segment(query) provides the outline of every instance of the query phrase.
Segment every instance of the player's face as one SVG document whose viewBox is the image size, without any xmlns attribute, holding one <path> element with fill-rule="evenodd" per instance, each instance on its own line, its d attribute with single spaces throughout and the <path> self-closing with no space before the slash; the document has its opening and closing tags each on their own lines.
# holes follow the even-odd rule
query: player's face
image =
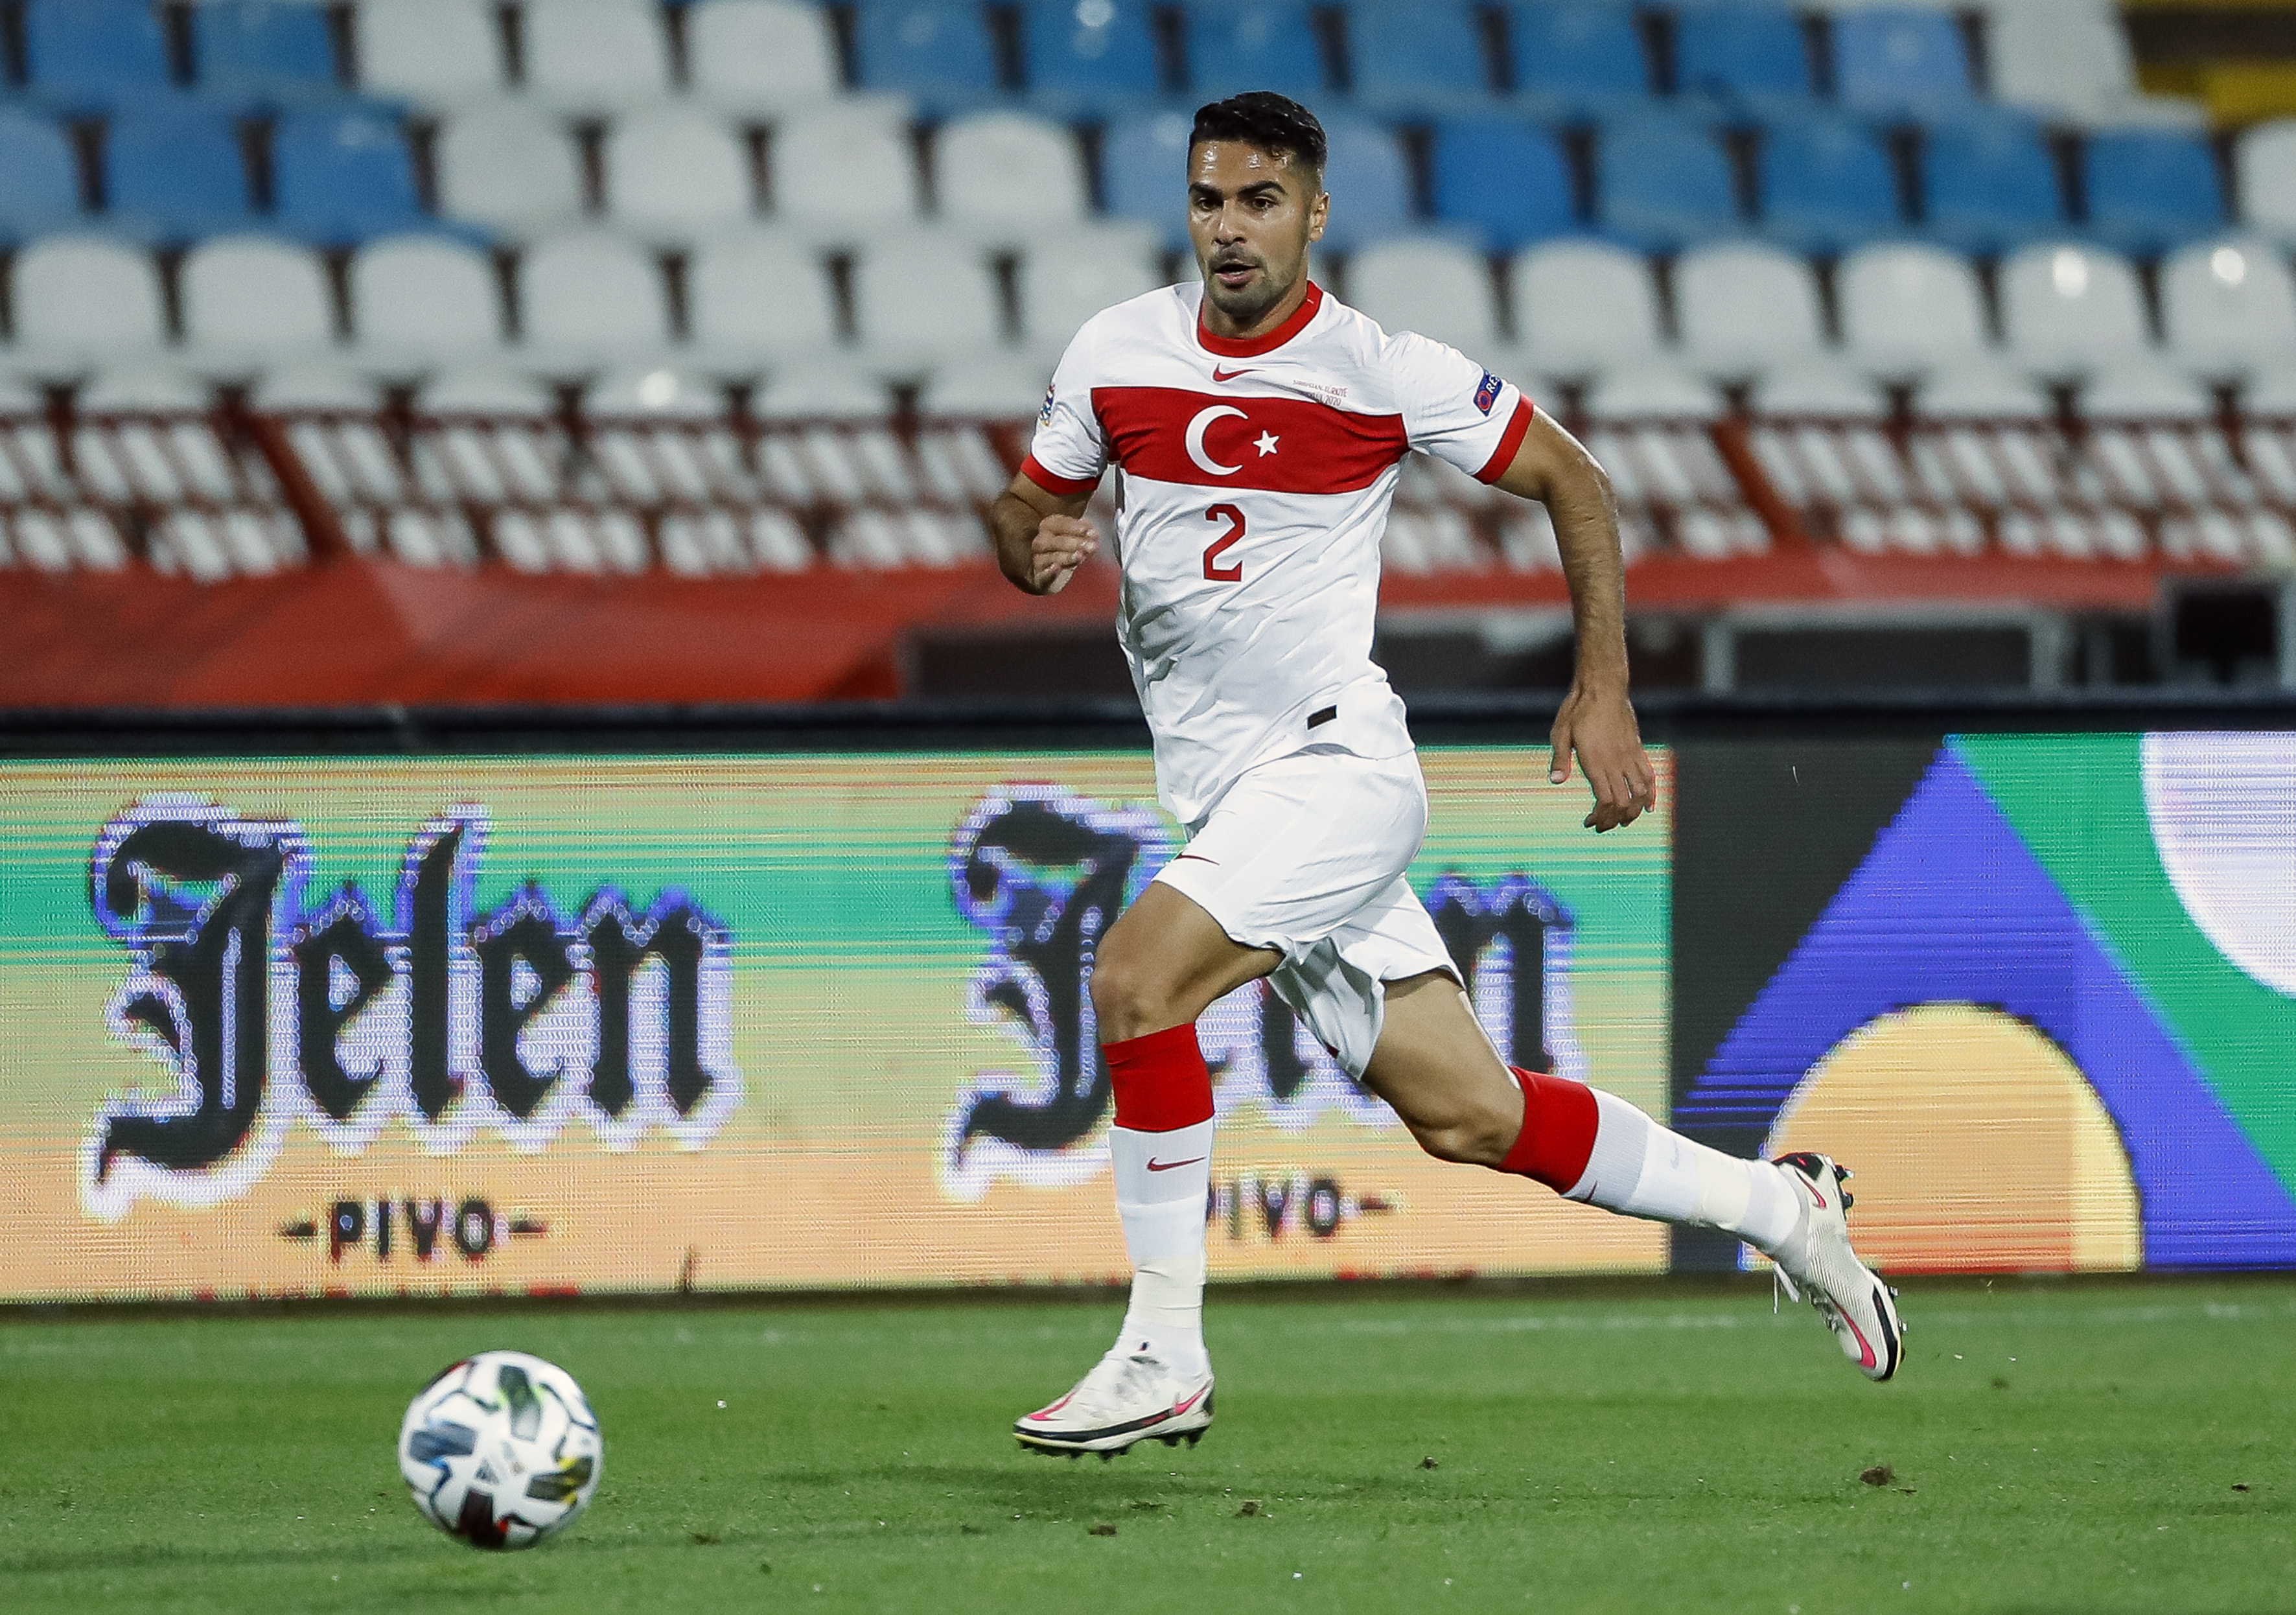
<svg viewBox="0 0 2296 1615">
<path fill-rule="evenodd" d="M 1250 328 L 1282 302 L 1305 274 L 1308 244 L 1322 235 L 1329 207 L 1317 174 L 1290 157 L 1276 156 L 1241 142 L 1209 141 L 1193 146 L 1189 157 L 1189 229 L 1194 251 L 1205 275 L 1206 297 L 1219 312 L 1241 328 Z"/>
</svg>

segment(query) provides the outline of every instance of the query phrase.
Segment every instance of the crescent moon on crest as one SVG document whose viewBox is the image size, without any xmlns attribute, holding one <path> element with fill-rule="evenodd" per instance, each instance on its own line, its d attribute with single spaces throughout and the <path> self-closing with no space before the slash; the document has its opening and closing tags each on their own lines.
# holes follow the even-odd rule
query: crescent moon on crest
<svg viewBox="0 0 2296 1615">
<path fill-rule="evenodd" d="M 1191 420 L 1185 430 L 1185 444 L 1189 457 L 1201 470 L 1221 477 L 1234 474 L 1241 470 L 1241 465 L 1224 465 L 1211 459 L 1205 448 L 1204 440 L 1206 431 L 1211 422 L 1225 416 L 1245 418 L 1245 412 L 1233 406 L 1219 405 L 1204 408 Z"/>
</svg>

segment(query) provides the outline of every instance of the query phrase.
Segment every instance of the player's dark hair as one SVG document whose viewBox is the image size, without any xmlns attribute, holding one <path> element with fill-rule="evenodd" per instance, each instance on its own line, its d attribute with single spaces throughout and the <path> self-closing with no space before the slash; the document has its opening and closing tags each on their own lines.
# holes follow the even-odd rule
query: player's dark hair
<svg viewBox="0 0 2296 1615">
<path fill-rule="evenodd" d="M 1294 160 L 1320 176 L 1326 163 L 1328 146 L 1324 130 L 1314 114 L 1301 104 L 1273 91 L 1250 91 L 1203 106 L 1196 111 L 1189 143 L 1190 150 L 1206 141 L 1231 141 L 1247 144 L 1277 158 Z"/>
</svg>

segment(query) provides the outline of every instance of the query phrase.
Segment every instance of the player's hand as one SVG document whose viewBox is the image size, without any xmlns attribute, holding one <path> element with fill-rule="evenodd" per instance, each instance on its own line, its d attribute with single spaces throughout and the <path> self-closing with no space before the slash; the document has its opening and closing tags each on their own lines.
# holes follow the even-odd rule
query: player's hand
<svg viewBox="0 0 2296 1615">
<path fill-rule="evenodd" d="M 1043 595 L 1055 594 L 1066 586 L 1076 569 L 1096 553 L 1100 537 L 1095 526 L 1086 519 L 1054 514 L 1042 517 L 1032 541 L 1029 560 L 1029 586 L 1032 593 Z"/>
<path fill-rule="evenodd" d="M 1594 794 L 1595 806 L 1582 823 L 1599 832 L 1631 824 L 1655 801 L 1655 773 L 1641 742 L 1634 711 L 1624 692 L 1582 692 L 1574 685 L 1557 716 L 1551 735 L 1550 783 L 1568 782 L 1574 750 Z"/>
</svg>

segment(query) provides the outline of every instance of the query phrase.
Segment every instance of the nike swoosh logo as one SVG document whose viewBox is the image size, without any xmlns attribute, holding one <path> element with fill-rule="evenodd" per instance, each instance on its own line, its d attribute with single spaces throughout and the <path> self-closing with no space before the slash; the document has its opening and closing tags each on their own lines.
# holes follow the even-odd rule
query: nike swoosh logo
<svg viewBox="0 0 2296 1615">
<path fill-rule="evenodd" d="M 1225 372 L 1217 365 L 1213 368 L 1212 376 L 1216 382 L 1226 382 L 1251 373 L 1251 367 L 1247 367 L 1230 372 Z"/>
<path fill-rule="evenodd" d="M 1147 1169 L 1152 1172 L 1160 1172 L 1201 1162 L 1208 1158 L 1198 1157 L 1186 1160 L 1169 1162 L 1160 1162 L 1152 1158 L 1147 1164 Z"/>
<path fill-rule="evenodd" d="M 1192 859 L 1213 864 L 1217 865 L 1218 862 L 1201 855 L 1184 853 L 1178 856 L 1177 861 Z"/>
<path fill-rule="evenodd" d="M 1185 1400 L 1175 1404 L 1172 1411 L 1174 1415 L 1183 1414 L 1189 1411 L 1204 1395 L 1210 1388 L 1209 1383 Z"/>
<path fill-rule="evenodd" d="M 1827 1209 L 1828 1203 L 1825 1198 L 1814 1185 L 1804 1179 L 1804 1185 L 1811 1194 L 1818 1209 Z"/>
</svg>

